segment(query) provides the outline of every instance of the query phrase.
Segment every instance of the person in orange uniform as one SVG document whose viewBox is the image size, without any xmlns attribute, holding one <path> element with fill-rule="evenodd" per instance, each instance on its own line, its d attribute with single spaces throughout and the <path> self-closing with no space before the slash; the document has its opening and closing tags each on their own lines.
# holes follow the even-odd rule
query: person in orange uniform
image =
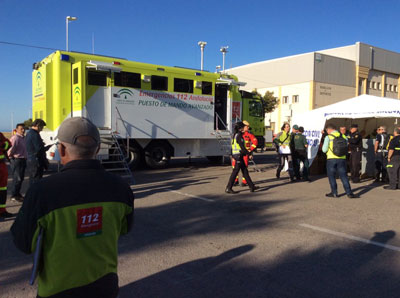
<svg viewBox="0 0 400 298">
<path fill-rule="evenodd" d="M 248 151 L 252 152 L 257 149 L 258 142 L 257 138 L 251 133 L 249 132 L 250 126 L 249 122 L 245 120 L 241 122 L 245 125 L 244 128 L 243 138 L 245 143 L 245 147 Z M 253 159 L 252 155 L 245 155 L 243 159 L 246 166 L 247 168 L 248 166 L 249 159 Z M 247 186 L 248 185 L 246 180 L 243 176 L 241 185 L 243 186 Z M 238 185 L 239 183 L 239 177 L 237 176 L 235 180 L 234 185 Z M 232 160 L 232 167 L 234 168 L 235 164 L 235 160 L 233 158 Z"/>
<path fill-rule="evenodd" d="M 8 218 L 14 216 L 14 214 L 12 214 L 6 211 L 7 188 L 8 172 L 7 168 L 6 163 L 7 150 L 11 147 L 11 143 L 0 131 L 0 219 Z"/>
</svg>

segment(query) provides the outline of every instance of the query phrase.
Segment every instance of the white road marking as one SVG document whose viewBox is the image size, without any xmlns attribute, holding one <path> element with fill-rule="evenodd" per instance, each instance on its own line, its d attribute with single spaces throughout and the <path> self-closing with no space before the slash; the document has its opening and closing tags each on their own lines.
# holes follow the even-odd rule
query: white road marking
<svg viewBox="0 0 400 298">
<path fill-rule="evenodd" d="M 328 229 L 318 227 L 307 224 L 299 224 L 300 226 L 318 231 L 326 233 L 340 237 L 365 243 L 374 245 L 396 251 L 400 251 L 400 247 L 395 246 L 374 241 L 347 234 L 340 232 L 333 231 Z"/>
<path fill-rule="evenodd" d="M 202 197 L 190 194 L 177 191 L 173 190 L 169 190 L 169 192 L 171 192 L 179 194 L 184 196 L 188 196 L 189 197 L 198 199 L 209 202 L 215 202 L 215 200 Z"/>
</svg>

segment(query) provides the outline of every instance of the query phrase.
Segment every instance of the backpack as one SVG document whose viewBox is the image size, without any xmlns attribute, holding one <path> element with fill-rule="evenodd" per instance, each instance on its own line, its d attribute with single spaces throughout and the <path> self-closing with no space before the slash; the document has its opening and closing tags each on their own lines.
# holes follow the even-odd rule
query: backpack
<svg viewBox="0 0 400 298">
<path fill-rule="evenodd" d="M 340 135 L 337 137 L 331 134 L 330 136 L 334 137 L 334 139 L 332 141 L 333 144 L 332 149 L 333 154 L 337 156 L 343 156 L 347 154 L 348 152 L 348 146 L 347 141 L 344 137 L 343 139 L 341 132 Z"/>
</svg>

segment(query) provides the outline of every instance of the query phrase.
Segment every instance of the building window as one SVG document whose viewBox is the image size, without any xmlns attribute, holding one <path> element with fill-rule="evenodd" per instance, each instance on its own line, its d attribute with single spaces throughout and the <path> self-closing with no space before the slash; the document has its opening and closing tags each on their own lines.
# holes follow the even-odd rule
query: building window
<svg viewBox="0 0 400 298">
<path fill-rule="evenodd" d="M 377 89 L 376 86 L 376 82 L 372 82 L 372 87 L 373 89 Z"/>
<path fill-rule="evenodd" d="M 293 95 L 292 98 L 292 103 L 298 103 L 299 101 L 299 95 Z"/>
<path fill-rule="evenodd" d="M 283 96 L 282 99 L 282 104 L 288 104 L 289 102 L 289 97 L 287 96 Z"/>
<path fill-rule="evenodd" d="M 378 90 L 381 90 L 381 83 L 378 82 L 377 85 Z"/>
<path fill-rule="evenodd" d="M 373 82 L 368 80 L 367 83 L 369 87 L 369 89 L 373 89 Z"/>
<path fill-rule="evenodd" d="M 394 85 L 390 85 L 390 91 L 393 92 L 394 92 Z"/>
<path fill-rule="evenodd" d="M 399 86 L 395 85 L 395 90 L 396 94 L 398 91 L 398 87 Z"/>
<path fill-rule="evenodd" d="M 390 91 L 390 89 L 389 84 L 385 84 L 386 88 L 386 91 Z"/>
</svg>

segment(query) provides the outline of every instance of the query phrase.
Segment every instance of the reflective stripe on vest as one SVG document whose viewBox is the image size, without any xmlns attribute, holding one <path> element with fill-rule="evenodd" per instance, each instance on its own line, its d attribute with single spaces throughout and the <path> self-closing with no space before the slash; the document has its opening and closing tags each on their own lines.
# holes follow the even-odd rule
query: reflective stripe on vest
<svg viewBox="0 0 400 298">
<path fill-rule="evenodd" d="M 4 150 L 7 150 L 9 147 L 9 142 L 5 141 L 5 145 Z"/>
<path fill-rule="evenodd" d="M 0 155 L 0 159 L 4 159 L 5 157 L 5 155 Z"/>
<path fill-rule="evenodd" d="M 233 155 L 238 154 L 240 154 L 240 147 L 237 142 L 236 139 L 237 134 L 236 133 L 232 141 L 232 153 Z"/>
<path fill-rule="evenodd" d="M 7 186 L 5 187 L 0 187 L 0 191 L 2 191 L 7 190 Z"/>
<path fill-rule="evenodd" d="M 329 148 L 326 154 L 327 154 L 327 159 L 346 159 L 346 155 L 340 156 L 336 156 L 333 152 L 333 143 L 334 137 L 339 137 L 340 135 L 340 133 L 339 132 L 335 132 L 329 135 L 328 136 L 330 140 L 329 144 Z"/>
<path fill-rule="evenodd" d="M 6 208 L 6 204 L 0 204 L 0 208 Z"/>
</svg>

